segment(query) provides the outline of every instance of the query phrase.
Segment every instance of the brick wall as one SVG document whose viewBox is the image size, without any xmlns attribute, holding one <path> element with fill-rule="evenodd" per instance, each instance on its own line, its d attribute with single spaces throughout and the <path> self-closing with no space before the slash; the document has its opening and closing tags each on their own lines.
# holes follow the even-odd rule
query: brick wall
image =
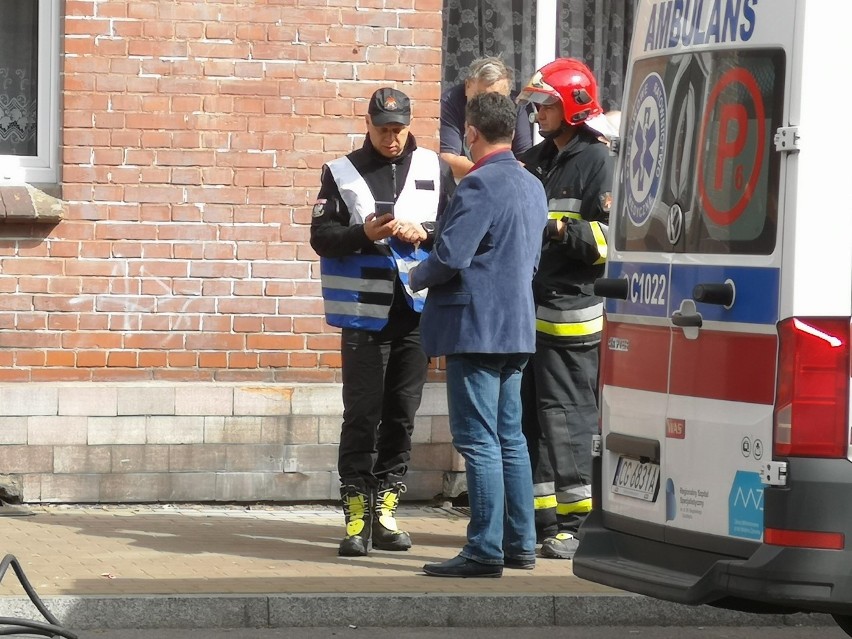
<svg viewBox="0 0 852 639">
<path fill-rule="evenodd" d="M 379 86 L 394 84 L 409 93 L 415 104 L 414 133 L 425 146 L 436 147 L 440 68 L 441 0 L 149 0 L 66 0 L 62 73 L 62 197 L 68 204 L 65 220 L 55 226 L 0 224 L 0 381 L 112 380 L 335 381 L 339 361 L 337 337 L 323 323 L 315 255 L 308 244 L 308 227 L 322 163 L 357 147 L 362 141 L 367 98 Z"/>
<path fill-rule="evenodd" d="M 62 197 L 67 205 L 62 222 L 52 224 L 0 223 L 0 383 L 23 383 L 39 392 L 57 392 L 65 382 L 181 384 L 178 396 L 199 385 L 333 383 L 339 380 L 339 336 L 323 324 L 316 257 L 308 243 L 310 215 L 323 163 L 361 145 L 368 96 L 379 86 L 397 85 L 414 101 L 413 132 L 423 146 L 436 149 L 441 52 L 441 0 L 65 0 L 62 66 Z M 0 410 L 0 437 L 13 432 L 0 446 L 27 446 L 41 477 L 37 494 L 43 497 L 46 473 L 58 472 L 56 448 L 48 465 L 44 446 L 101 446 L 91 432 L 100 407 L 92 406 L 84 427 L 72 419 L 58 419 L 40 435 L 32 435 L 44 423 Z M 180 446 L 186 443 L 160 441 L 143 413 L 145 439 L 132 445 Z M 114 465 L 100 447 L 88 454 L 106 475 Z M 159 422 L 160 429 L 179 429 L 184 422 L 176 420 Z M 61 454 L 80 460 L 81 450 Z M 253 417 L 233 411 L 228 418 Z M 131 432 L 138 427 L 119 419 Z"/>
</svg>

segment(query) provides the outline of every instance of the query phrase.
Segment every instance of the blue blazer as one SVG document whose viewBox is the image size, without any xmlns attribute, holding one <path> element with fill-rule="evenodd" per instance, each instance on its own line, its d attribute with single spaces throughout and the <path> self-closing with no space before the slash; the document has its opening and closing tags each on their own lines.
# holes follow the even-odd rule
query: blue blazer
<svg viewBox="0 0 852 639">
<path fill-rule="evenodd" d="M 413 290 L 429 289 L 421 320 L 421 336 L 424 351 L 431 356 L 465 353 L 535 353 L 535 311 L 532 292 L 532 281 L 539 259 L 548 213 L 547 199 L 541 181 L 521 166 L 510 150 L 489 155 L 459 182 L 454 195 L 439 222 L 438 234 L 431 255 L 409 273 Z"/>
</svg>

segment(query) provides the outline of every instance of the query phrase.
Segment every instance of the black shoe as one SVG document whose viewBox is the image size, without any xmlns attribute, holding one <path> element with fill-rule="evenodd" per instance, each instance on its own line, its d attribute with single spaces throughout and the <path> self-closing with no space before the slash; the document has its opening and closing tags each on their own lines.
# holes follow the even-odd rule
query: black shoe
<svg viewBox="0 0 852 639">
<path fill-rule="evenodd" d="M 535 567 L 535 558 L 527 559 L 521 559 L 505 556 L 504 559 L 504 568 L 526 570 L 533 570 Z"/>
<path fill-rule="evenodd" d="M 441 563 L 429 564 L 424 565 L 423 569 L 426 574 L 431 576 L 446 577 L 469 578 L 486 578 L 484 577 L 496 578 L 502 576 L 503 567 L 499 565 L 493 565 L 480 563 L 466 558 L 459 555 L 451 559 Z"/>
</svg>

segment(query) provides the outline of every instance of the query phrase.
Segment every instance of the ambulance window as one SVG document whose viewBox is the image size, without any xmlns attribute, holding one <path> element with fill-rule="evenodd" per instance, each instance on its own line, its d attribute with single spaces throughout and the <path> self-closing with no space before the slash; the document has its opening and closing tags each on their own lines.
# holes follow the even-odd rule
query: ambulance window
<svg viewBox="0 0 852 639">
<path fill-rule="evenodd" d="M 644 60 L 636 64 L 626 101 L 627 137 L 622 143 L 616 223 L 616 248 L 623 250 L 705 253 L 766 254 L 773 252 L 776 238 L 780 156 L 773 149 L 773 134 L 781 122 L 784 72 L 783 50 L 687 53 Z"/>
</svg>

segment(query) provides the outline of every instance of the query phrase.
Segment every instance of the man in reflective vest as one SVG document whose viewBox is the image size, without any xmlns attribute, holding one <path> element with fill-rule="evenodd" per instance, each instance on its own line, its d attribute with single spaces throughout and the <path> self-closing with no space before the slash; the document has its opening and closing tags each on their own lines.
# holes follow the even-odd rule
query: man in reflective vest
<svg viewBox="0 0 852 639">
<path fill-rule="evenodd" d="M 425 293 L 413 293 L 408 285 L 408 269 L 423 260 L 434 236 L 434 224 L 456 186 L 450 170 L 433 151 L 419 148 L 409 130 L 411 111 L 409 97 L 394 88 L 381 88 L 371 96 L 366 117 L 367 134 L 363 147 L 323 166 L 320 191 L 312 213 L 311 245 L 321 258 L 322 289 L 327 323 L 342 329 L 341 350 L 344 412 L 338 459 L 346 533 L 338 548 L 341 556 L 365 556 L 372 547 L 388 550 L 406 550 L 412 546 L 409 535 L 397 527 L 395 515 L 409 461 L 415 412 L 419 408 L 428 362 L 420 343 L 419 322 Z"/>
<path fill-rule="evenodd" d="M 594 280 L 603 275 L 607 252 L 606 234 L 610 207 L 614 162 L 600 136 L 612 133 L 597 99 L 597 85 L 591 71 L 578 60 L 561 58 L 539 69 L 519 95 L 518 100 L 534 104 L 543 141 L 518 158 L 543 182 L 548 199 L 549 216 L 539 268 L 533 282 L 536 305 L 536 352 L 526 370 L 524 384 L 525 432 L 532 461 L 537 534 L 542 542 L 541 557 L 571 559 L 578 544 L 575 535 L 591 507 L 591 442 L 597 430 L 597 400 L 598 352 L 603 320 L 603 301 L 593 293 Z"/>
</svg>

